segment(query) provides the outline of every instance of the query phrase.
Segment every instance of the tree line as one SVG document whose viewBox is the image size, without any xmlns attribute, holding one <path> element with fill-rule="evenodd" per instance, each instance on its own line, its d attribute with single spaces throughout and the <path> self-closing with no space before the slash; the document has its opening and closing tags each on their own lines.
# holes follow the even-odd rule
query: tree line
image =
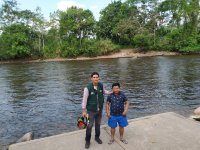
<svg viewBox="0 0 200 150">
<path fill-rule="evenodd" d="M 33 59 L 40 58 L 70 57 L 85 56 L 93 56 L 102 55 L 117 51 L 121 48 L 137 48 L 144 51 L 152 50 L 173 51 L 184 53 L 200 53 L 200 4 L 199 0 L 128 0 L 124 2 L 119 1 L 113 1 L 101 11 L 99 21 L 96 21 L 93 14 L 90 10 L 74 7 L 69 8 L 65 11 L 55 11 L 50 14 L 49 20 L 45 20 L 41 10 L 38 6 L 34 11 L 28 10 L 22 10 L 18 8 L 18 2 L 15 0 L 3 0 L 3 3 L 0 8 L 0 60 L 15 59 L 22 59 L 29 58 Z"/>
</svg>

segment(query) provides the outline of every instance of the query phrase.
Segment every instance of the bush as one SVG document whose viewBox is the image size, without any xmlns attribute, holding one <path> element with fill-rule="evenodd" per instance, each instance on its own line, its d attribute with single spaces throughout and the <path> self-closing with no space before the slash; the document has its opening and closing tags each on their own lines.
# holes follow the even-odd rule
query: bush
<svg viewBox="0 0 200 150">
<path fill-rule="evenodd" d="M 83 55 L 86 56 L 91 56 L 89 57 L 94 56 L 103 55 L 110 54 L 110 53 L 119 51 L 119 46 L 114 44 L 111 40 L 89 40 L 86 42 L 86 46 L 84 50 L 83 51 Z"/>
<path fill-rule="evenodd" d="M 77 39 L 71 39 L 68 41 L 63 41 L 61 45 L 61 57 L 76 57 L 80 55 L 81 53 L 81 51 L 79 47 Z"/>
<path fill-rule="evenodd" d="M 55 46 L 49 47 L 50 46 L 45 46 L 44 51 L 43 49 L 43 54 L 42 54 L 44 58 L 54 58 L 58 56 L 59 56 L 59 52 L 58 54 L 57 49 L 59 47 L 53 47 Z"/>
<path fill-rule="evenodd" d="M 200 53 L 200 45 L 195 45 L 197 46 L 190 46 L 183 48 L 180 49 L 180 52 L 187 53 Z"/>
<path fill-rule="evenodd" d="M 119 50 L 119 46 L 118 46 L 114 44 L 113 44 L 111 40 L 102 40 L 88 39 L 83 41 L 81 49 L 73 50 L 72 48 L 71 52 L 69 49 L 65 51 L 65 56 L 71 57 L 71 56 L 75 57 L 80 55 L 84 56 L 93 57 L 100 55 L 105 55 Z"/>
<path fill-rule="evenodd" d="M 42 52 L 43 57 L 46 58 L 54 58 L 60 56 L 60 38 L 56 29 L 55 28 L 51 28 L 48 32 L 45 37 L 45 47 L 43 51 Z"/>
<path fill-rule="evenodd" d="M 110 54 L 110 53 L 119 51 L 120 47 L 112 42 L 113 41 L 106 39 L 108 40 L 100 40 L 97 42 L 97 46 L 100 50 L 100 55 L 103 55 Z"/>
<path fill-rule="evenodd" d="M 187 44 L 184 42 L 187 42 L 182 39 L 184 39 L 183 36 L 184 36 L 183 34 L 183 30 L 181 29 L 174 29 L 176 30 L 171 30 L 171 32 L 169 32 L 166 34 L 165 35 L 165 36 L 159 38 L 159 40 L 157 40 L 156 45 L 157 48 L 163 50 L 174 51 L 178 51 L 185 45 Z"/>
<path fill-rule="evenodd" d="M 154 43 L 153 39 L 153 35 L 151 34 L 138 34 L 136 35 L 135 35 L 133 39 L 133 43 L 134 47 L 140 48 L 144 50 L 150 49 L 151 45 L 153 45 L 153 41 Z"/>
<path fill-rule="evenodd" d="M 93 39 L 89 40 L 85 40 L 84 44 L 83 45 L 83 49 L 82 47 L 81 53 L 83 56 L 87 56 L 91 57 L 98 56 L 100 53 L 100 51 L 97 45 L 97 41 L 95 40 L 91 40 Z"/>
<path fill-rule="evenodd" d="M 67 48 L 66 46 L 64 50 L 62 50 L 61 55 L 63 57 L 77 57 L 79 54 L 78 50 L 74 47 L 72 47 L 68 46 Z"/>
</svg>

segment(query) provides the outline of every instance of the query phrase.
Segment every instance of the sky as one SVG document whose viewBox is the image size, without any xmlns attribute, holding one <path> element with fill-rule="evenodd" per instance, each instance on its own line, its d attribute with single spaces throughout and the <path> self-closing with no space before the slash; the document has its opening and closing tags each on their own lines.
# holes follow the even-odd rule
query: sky
<svg viewBox="0 0 200 150">
<path fill-rule="evenodd" d="M 21 10 L 25 10 L 26 9 L 34 11 L 37 6 L 38 6 L 42 9 L 42 13 L 43 13 L 45 18 L 47 19 L 49 18 L 49 14 L 57 10 L 61 10 L 63 11 L 72 6 L 76 6 L 85 9 L 90 9 L 93 13 L 96 20 L 98 20 L 100 15 L 99 16 L 99 12 L 109 4 L 113 0 L 17 0 L 18 4 L 19 2 L 19 7 Z M 3 2 L 3 0 L 0 0 L 0 6 Z M 121 0 L 123 1 L 125 0 Z"/>
</svg>

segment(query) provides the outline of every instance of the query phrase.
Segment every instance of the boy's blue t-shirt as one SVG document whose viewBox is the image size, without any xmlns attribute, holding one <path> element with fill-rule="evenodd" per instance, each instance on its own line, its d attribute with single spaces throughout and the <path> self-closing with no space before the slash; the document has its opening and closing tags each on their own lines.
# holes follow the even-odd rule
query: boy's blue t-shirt
<svg viewBox="0 0 200 150">
<path fill-rule="evenodd" d="M 110 104 L 110 114 L 113 116 L 117 116 L 122 115 L 122 114 L 124 111 L 124 102 L 128 101 L 127 100 L 127 98 L 123 92 L 120 92 L 119 95 L 115 95 L 113 92 L 112 94 L 108 96 L 107 100 Z"/>
</svg>

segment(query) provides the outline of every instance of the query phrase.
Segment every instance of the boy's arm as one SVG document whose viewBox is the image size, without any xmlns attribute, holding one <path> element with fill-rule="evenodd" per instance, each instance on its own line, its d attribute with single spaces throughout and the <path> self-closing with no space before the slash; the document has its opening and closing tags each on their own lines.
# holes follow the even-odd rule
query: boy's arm
<svg viewBox="0 0 200 150">
<path fill-rule="evenodd" d="M 124 110 L 123 115 L 127 115 L 128 111 L 129 104 L 127 99 L 124 103 Z"/>
<path fill-rule="evenodd" d="M 110 118 L 110 102 L 107 101 L 106 104 L 106 113 L 108 118 Z"/>
</svg>

